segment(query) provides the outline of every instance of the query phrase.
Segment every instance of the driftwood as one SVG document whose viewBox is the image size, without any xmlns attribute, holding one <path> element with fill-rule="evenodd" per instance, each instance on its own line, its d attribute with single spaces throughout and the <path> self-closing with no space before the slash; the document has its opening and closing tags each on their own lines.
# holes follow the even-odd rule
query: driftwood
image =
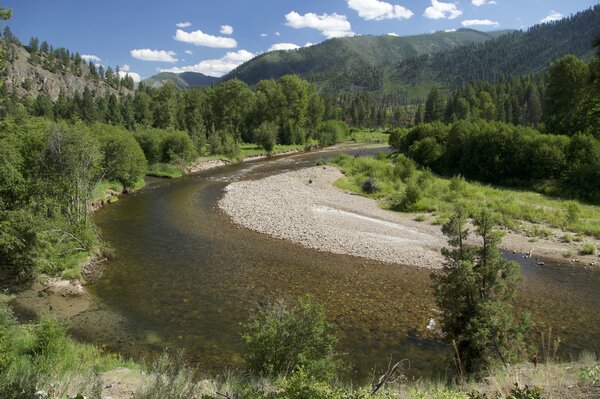
<svg viewBox="0 0 600 399">
<path fill-rule="evenodd" d="M 374 385 L 370 395 L 373 395 L 379 391 L 385 384 L 394 382 L 405 375 L 402 369 L 403 364 L 409 361 L 405 359 L 398 362 L 388 369 L 388 371 L 380 377 L 378 383 Z M 400 369 L 400 375 L 395 376 Z"/>
</svg>

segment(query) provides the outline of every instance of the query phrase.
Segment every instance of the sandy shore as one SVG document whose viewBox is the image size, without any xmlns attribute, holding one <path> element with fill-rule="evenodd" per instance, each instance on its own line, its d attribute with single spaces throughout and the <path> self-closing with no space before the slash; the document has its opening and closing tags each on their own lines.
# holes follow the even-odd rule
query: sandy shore
<svg viewBox="0 0 600 399">
<path fill-rule="evenodd" d="M 260 180 L 231 183 L 219 204 L 235 223 L 261 233 L 292 241 L 313 249 L 367 258 L 388 263 L 411 265 L 435 269 L 441 268 L 443 260 L 439 250 L 448 243 L 439 226 L 427 222 L 416 222 L 414 214 L 399 213 L 381 209 L 375 200 L 345 192 L 331 185 L 343 175 L 338 169 L 330 166 L 318 166 L 271 176 Z M 560 232 L 556 232 L 555 237 L 532 242 L 524 235 L 508 232 L 501 243 L 504 249 L 517 252 L 530 253 L 535 257 L 559 259 L 564 262 L 563 254 L 568 251 L 576 253 L 577 243 L 559 243 Z M 577 256 L 572 260 L 588 267 L 598 267 L 598 256 Z"/>
</svg>

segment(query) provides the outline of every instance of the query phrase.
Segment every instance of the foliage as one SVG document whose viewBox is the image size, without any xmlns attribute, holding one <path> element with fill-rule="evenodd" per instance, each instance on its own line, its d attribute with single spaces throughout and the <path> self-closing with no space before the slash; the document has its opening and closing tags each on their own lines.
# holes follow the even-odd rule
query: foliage
<svg viewBox="0 0 600 399">
<path fill-rule="evenodd" d="M 582 370 L 581 375 L 584 380 L 585 381 L 591 385 L 600 385 L 600 366 L 593 366 L 595 367 L 584 368 L 586 369 Z"/>
<path fill-rule="evenodd" d="M 337 144 L 340 141 L 345 139 L 349 134 L 349 129 L 345 122 L 333 120 L 329 120 L 320 123 L 317 128 L 316 137 L 320 145 L 324 146 Z"/>
<path fill-rule="evenodd" d="M 312 377 L 321 381 L 326 381 L 334 378 L 340 365 L 337 354 L 334 349 L 337 338 L 330 333 L 332 326 L 326 321 L 324 309 L 309 297 L 299 299 L 296 303 L 289 303 L 281 300 L 260 308 L 255 311 L 245 325 L 245 331 L 243 337 L 246 347 L 244 356 L 248 369 L 254 374 L 264 376 L 289 376 L 301 369 Z"/>
<path fill-rule="evenodd" d="M 271 122 L 263 122 L 259 127 L 255 129 L 253 133 L 254 137 L 253 141 L 259 145 L 268 153 L 272 152 L 275 146 L 278 133 L 278 129 L 277 125 Z"/>
<path fill-rule="evenodd" d="M 583 245 L 581 251 L 579 252 L 583 255 L 592 255 L 596 253 L 596 247 L 595 245 L 590 243 L 587 243 Z"/>
<path fill-rule="evenodd" d="M 446 259 L 442 274 L 433 274 L 434 290 L 437 303 L 443 313 L 442 326 L 446 340 L 454 345 L 456 350 L 455 360 L 459 370 L 470 372 L 481 371 L 500 361 L 505 365 L 514 361 L 525 353 L 524 337 L 530 326 L 526 315 L 522 321 L 516 321 L 512 304 L 520 276 L 519 266 L 514 262 L 507 261 L 501 258 L 498 248 L 502 235 L 494 229 L 496 217 L 487 210 L 482 210 L 474 221 L 476 231 L 482 242 L 480 248 L 467 244 L 468 231 L 465 227 L 467 216 L 465 210 L 460 206 L 443 227 L 443 231 L 449 240 L 450 248 L 444 248 L 442 252 Z"/>
<path fill-rule="evenodd" d="M 508 399 L 543 399 L 542 391 L 540 387 L 531 387 L 527 385 L 522 388 L 516 383 L 515 386 L 511 391 L 507 398 Z"/>
</svg>

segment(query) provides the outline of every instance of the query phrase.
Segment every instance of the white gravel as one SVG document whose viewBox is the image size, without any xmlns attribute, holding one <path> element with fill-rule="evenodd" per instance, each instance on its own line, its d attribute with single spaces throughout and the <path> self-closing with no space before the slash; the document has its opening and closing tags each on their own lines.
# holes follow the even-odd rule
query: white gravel
<svg viewBox="0 0 600 399">
<path fill-rule="evenodd" d="M 220 207 L 238 224 L 258 232 L 299 243 L 307 247 L 335 253 L 352 255 L 389 263 L 410 265 L 431 268 L 441 268 L 443 260 L 440 250 L 447 243 L 439 227 L 413 221 L 414 215 L 401 214 L 381 209 L 374 200 L 347 193 L 333 187 L 332 183 L 344 175 L 335 167 L 319 166 L 272 176 L 260 180 L 231 183 L 226 189 L 226 193 L 219 203 Z"/>
</svg>

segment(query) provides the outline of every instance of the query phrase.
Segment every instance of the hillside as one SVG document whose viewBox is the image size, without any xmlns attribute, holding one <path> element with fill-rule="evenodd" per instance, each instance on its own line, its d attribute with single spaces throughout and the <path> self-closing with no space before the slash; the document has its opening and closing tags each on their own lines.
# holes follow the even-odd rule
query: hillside
<svg viewBox="0 0 600 399">
<path fill-rule="evenodd" d="M 175 73 L 167 72 L 162 72 L 142 81 L 144 84 L 153 88 L 157 88 L 170 81 L 174 83 L 182 89 L 187 89 L 193 87 L 207 87 L 219 81 L 219 78 L 208 76 L 200 73 L 192 72 Z"/>
<path fill-rule="evenodd" d="M 566 54 L 573 54 L 586 59 L 591 53 L 592 38 L 600 32 L 600 4 L 563 20 L 534 26 L 525 31 L 501 31 L 485 33 L 468 29 L 461 29 L 455 32 L 438 32 L 431 34 L 404 37 L 384 36 L 362 36 L 347 38 L 331 39 L 317 45 L 292 51 L 276 51 L 261 55 L 240 66 L 227 75 L 224 79 L 238 78 L 253 85 L 261 79 L 276 78 L 286 74 L 296 74 L 318 85 L 322 90 L 330 92 L 363 90 L 377 92 L 405 92 L 410 98 L 420 98 L 434 85 L 452 88 L 474 81 L 496 81 L 502 76 L 523 75 L 544 71 L 552 61 Z"/>
<path fill-rule="evenodd" d="M 224 79 L 238 78 L 249 84 L 254 84 L 263 79 L 277 78 L 287 74 L 296 74 L 304 76 L 321 74 L 321 78 L 315 80 L 320 83 L 342 71 L 366 70 L 392 64 L 424 54 L 433 54 L 437 52 L 470 44 L 486 42 L 497 35 L 469 29 L 462 29 L 454 32 L 440 32 L 415 36 L 397 37 L 388 35 L 380 36 L 362 36 L 330 39 L 319 44 L 312 46 L 290 51 L 275 51 L 263 54 L 245 63 L 226 75 Z"/>
<path fill-rule="evenodd" d="M 5 73 L 6 88 L 8 93 L 15 92 L 18 97 L 35 97 L 41 94 L 45 94 L 53 101 L 57 100 L 61 91 L 67 97 L 72 97 L 76 94 L 81 94 L 86 87 L 101 96 L 108 94 L 125 95 L 132 93 L 131 89 L 121 86 L 117 89 L 109 84 L 104 80 L 93 77 L 86 63 L 82 61 L 77 65 L 71 64 L 68 68 L 59 62 L 53 63 L 54 71 L 44 67 L 45 55 L 37 53 L 33 55 L 24 47 L 17 44 L 4 42 L 1 46 L 7 49 L 7 67 Z"/>
<path fill-rule="evenodd" d="M 592 53 L 592 41 L 600 32 L 600 4 L 592 8 L 560 21 L 535 26 L 526 31 L 517 31 L 483 43 L 458 48 L 429 55 L 425 55 L 405 60 L 386 70 L 386 80 L 395 84 L 406 85 L 421 84 L 425 82 L 434 82 L 453 88 L 473 81 L 496 81 L 503 76 L 532 74 L 546 70 L 550 63 L 564 55 L 571 54 L 588 59 Z"/>
</svg>

